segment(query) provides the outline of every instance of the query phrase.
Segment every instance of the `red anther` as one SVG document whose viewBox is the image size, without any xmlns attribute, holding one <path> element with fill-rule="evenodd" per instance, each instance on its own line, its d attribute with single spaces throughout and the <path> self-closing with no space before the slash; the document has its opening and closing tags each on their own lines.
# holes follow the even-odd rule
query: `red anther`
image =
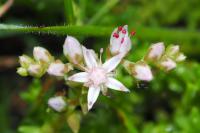
<svg viewBox="0 0 200 133">
<path fill-rule="evenodd" d="M 124 41 L 124 38 L 121 39 L 121 45 Z"/>
<path fill-rule="evenodd" d="M 122 31 L 123 34 L 126 34 L 126 30 L 124 28 Z"/>
<path fill-rule="evenodd" d="M 120 26 L 118 27 L 118 31 L 120 31 L 124 28 L 121 26 Z"/>
<path fill-rule="evenodd" d="M 118 38 L 119 36 L 119 34 L 115 32 L 113 35 L 113 37 Z"/>
<path fill-rule="evenodd" d="M 131 31 L 130 34 L 132 36 L 133 36 L 137 33 L 135 31 Z"/>
</svg>

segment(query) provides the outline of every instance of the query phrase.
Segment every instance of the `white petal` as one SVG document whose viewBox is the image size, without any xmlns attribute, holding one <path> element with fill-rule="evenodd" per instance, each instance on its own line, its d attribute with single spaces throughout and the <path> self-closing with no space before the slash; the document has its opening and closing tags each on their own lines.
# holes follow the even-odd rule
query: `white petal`
<svg viewBox="0 0 200 133">
<path fill-rule="evenodd" d="M 93 51 L 85 48 L 86 47 L 82 46 L 83 53 L 85 62 L 88 68 L 96 67 L 98 65 L 96 59 L 96 58 Z"/>
<path fill-rule="evenodd" d="M 116 34 L 118 29 L 119 28 L 115 28 L 111 35 L 110 40 L 110 50 L 112 54 L 115 54 L 119 52 L 119 48 L 121 43 L 120 42 L 120 38 L 117 38 L 113 36 L 115 32 Z"/>
<path fill-rule="evenodd" d="M 95 87 L 94 89 L 94 87 L 90 87 L 88 91 L 87 99 L 88 103 L 88 110 L 90 110 L 91 109 L 93 105 L 96 101 L 98 97 L 100 92 L 100 88 L 99 87 Z"/>
<path fill-rule="evenodd" d="M 69 77 L 68 76 L 68 80 L 76 82 L 87 82 L 88 80 L 88 73 L 84 72 L 80 72 L 80 73 L 75 74 Z"/>
<path fill-rule="evenodd" d="M 120 91 L 130 92 L 129 91 L 122 83 L 117 80 L 113 78 L 108 78 L 108 80 L 106 84 L 105 84 L 108 88 Z"/>
<path fill-rule="evenodd" d="M 108 72 L 110 72 L 116 68 L 121 61 L 123 56 L 121 55 L 123 54 L 119 54 L 115 56 L 106 61 L 103 65 L 103 68 Z"/>
<path fill-rule="evenodd" d="M 120 53 L 123 53 L 125 55 L 131 50 L 131 46 L 132 46 L 131 42 L 130 37 L 128 37 L 128 36 L 124 38 L 124 43 L 120 45 L 122 46 L 120 48 Z"/>
</svg>

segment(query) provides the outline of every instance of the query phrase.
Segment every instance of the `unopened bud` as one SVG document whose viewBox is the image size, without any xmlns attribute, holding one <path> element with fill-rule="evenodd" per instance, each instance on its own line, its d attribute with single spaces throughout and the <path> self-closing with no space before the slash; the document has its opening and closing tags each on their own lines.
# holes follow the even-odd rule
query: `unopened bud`
<svg viewBox="0 0 200 133">
<path fill-rule="evenodd" d="M 159 60 L 163 54 L 165 50 L 165 47 L 163 42 L 158 42 L 160 43 L 156 43 L 154 44 L 150 47 L 148 52 L 146 56 L 145 57 L 146 60 L 152 60 L 150 61 Z"/>
<path fill-rule="evenodd" d="M 63 97 L 61 96 L 56 96 L 58 97 L 53 97 L 48 100 L 48 103 L 49 107 L 50 107 L 54 110 L 58 112 L 60 112 L 64 111 L 67 105 Z"/>
<path fill-rule="evenodd" d="M 17 73 L 22 76 L 28 76 L 28 74 L 27 70 L 23 67 L 19 67 L 18 69 L 17 67 Z"/>
<path fill-rule="evenodd" d="M 53 61 L 53 57 L 51 55 L 48 51 L 49 50 L 44 49 L 46 48 L 40 47 L 34 47 L 33 54 L 34 57 L 36 61 L 45 62 L 45 63 L 49 63 Z"/>
<path fill-rule="evenodd" d="M 160 65 L 164 70 L 168 71 L 174 69 L 176 66 L 176 62 L 175 62 L 171 59 L 169 58 L 164 59 L 163 61 L 161 61 Z"/>
<path fill-rule="evenodd" d="M 176 57 L 176 61 L 179 62 L 183 61 L 187 58 L 186 57 L 183 53 L 181 53 Z"/>
<path fill-rule="evenodd" d="M 64 54 L 68 59 L 71 63 L 76 64 L 82 64 L 83 62 L 83 55 L 80 43 L 79 42 L 77 39 L 71 36 L 67 36 L 67 38 L 66 38 L 63 46 L 63 50 Z"/>
<path fill-rule="evenodd" d="M 153 76 L 150 68 L 146 63 L 141 61 L 136 63 L 133 63 L 129 61 L 124 61 L 123 65 L 127 71 L 137 79 L 140 80 L 147 81 L 151 81 L 153 78 Z"/>
<path fill-rule="evenodd" d="M 19 62 L 21 66 L 21 67 L 28 68 L 30 64 L 34 63 L 33 62 L 33 59 L 30 57 L 26 55 L 21 55 L 23 56 L 19 56 Z"/>
<path fill-rule="evenodd" d="M 64 64 L 59 60 L 58 60 L 54 62 L 50 64 L 50 65 L 47 71 L 48 73 L 49 74 L 55 76 L 64 76 L 64 74 L 69 72 L 69 71 L 73 69 L 72 65 L 68 64 Z"/>
<path fill-rule="evenodd" d="M 170 47 L 169 45 L 166 51 L 166 54 L 171 57 L 172 57 L 172 58 L 178 54 L 180 49 L 179 46 L 180 45 L 171 45 Z"/>
<path fill-rule="evenodd" d="M 28 73 L 32 76 L 36 77 L 40 77 L 44 74 L 44 70 L 40 64 L 31 64 L 28 68 Z"/>
</svg>

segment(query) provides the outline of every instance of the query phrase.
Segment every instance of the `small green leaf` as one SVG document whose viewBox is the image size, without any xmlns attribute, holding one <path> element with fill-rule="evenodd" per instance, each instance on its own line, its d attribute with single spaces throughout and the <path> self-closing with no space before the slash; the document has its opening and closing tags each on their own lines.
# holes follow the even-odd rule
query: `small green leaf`
<svg viewBox="0 0 200 133">
<path fill-rule="evenodd" d="M 78 112 L 75 112 L 71 113 L 69 116 L 68 114 L 67 121 L 67 122 L 70 128 L 72 129 L 73 133 L 78 133 L 80 128 L 80 121 L 81 117 L 79 113 Z"/>
</svg>

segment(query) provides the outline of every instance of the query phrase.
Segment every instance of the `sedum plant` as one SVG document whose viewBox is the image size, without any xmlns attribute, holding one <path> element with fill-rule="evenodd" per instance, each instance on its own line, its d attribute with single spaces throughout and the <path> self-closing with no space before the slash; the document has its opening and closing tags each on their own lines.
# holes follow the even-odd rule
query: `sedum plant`
<svg viewBox="0 0 200 133">
<path fill-rule="evenodd" d="M 59 79 L 63 79 L 69 88 L 77 88 L 75 94 L 78 98 L 78 103 L 74 104 L 72 98 L 64 95 L 60 96 L 53 96 L 49 98 L 48 102 L 48 106 L 53 110 L 57 112 L 67 112 L 68 118 L 68 123 L 71 128 L 74 129 L 74 125 L 70 124 L 75 122 L 76 117 L 78 123 L 79 116 L 74 116 L 74 113 L 68 113 L 71 112 L 75 112 L 75 108 L 80 105 L 84 114 L 91 110 L 95 103 L 100 93 L 108 97 L 108 88 L 114 90 L 126 92 L 132 92 L 124 84 L 117 80 L 115 72 L 121 64 L 125 69 L 131 76 L 137 80 L 145 81 L 149 81 L 153 80 L 153 73 L 152 69 L 157 68 L 165 71 L 169 71 L 175 68 L 177 63 L 185 60 L 186 56 L 180 52 L 180 49 L 178 45 L 171 45 L 166 48 L 163 42 L 152 44 L 146 53 L 143 58 L 136 62 L 131 61 L 126 59 L 126 57 L 130 51 L 132 46 L 131 38 L 136 32 L 132 32 L 129 34 L 127 25 L 123 26 L 120 26 L 114 29 L 114 30 L 111 34 L 110 40 L 110 44 L 107 49 L 105 61 L 102 61 L 102 55 L 104 52 L 103 48 L 100 49 L 100 53 L 98 55 L 93 49 L 88 49 L 79 42 L 75 37 L 69 36 L 66 37 L 63 47 L 63 53 L 68 60 L 67 64 L 58 59 L 55 59 L 45 48 L 39 47 L 35 47 L 33 51 L 33 58 L 26 55 L 19 56 L 19 62 L 21 66 L 17 69 L 17 73 L 23 76 L 31 76 L 35 77 L 40 78 L 46 73 Z"/>
</svg>

